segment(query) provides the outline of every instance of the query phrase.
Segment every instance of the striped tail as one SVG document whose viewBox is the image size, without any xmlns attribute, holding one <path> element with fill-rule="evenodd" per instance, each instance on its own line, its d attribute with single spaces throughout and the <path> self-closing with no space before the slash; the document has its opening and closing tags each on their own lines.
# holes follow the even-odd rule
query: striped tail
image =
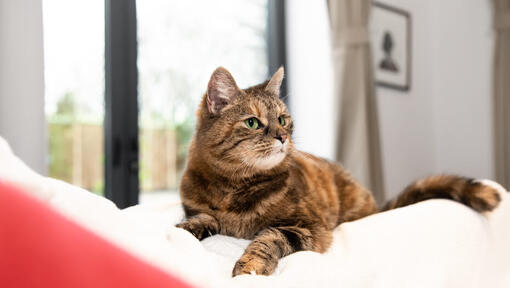
<svg viewBox="0 0 510 288">
<path fill-rule="evenodd" d="M 449 199 L 465 205 L 481 213 L 491 211 L 497 207 L 501 200 L 501 196 L 497 190 L 474 179 L 451 175 L 438 175 L 419 180 L 406 187 L 403 192 L 394 199 L 390 201 L 383 207 L 382 211 L 389 210 L 413 204 L 419 202 L 431 199 Z"/>
</svg>

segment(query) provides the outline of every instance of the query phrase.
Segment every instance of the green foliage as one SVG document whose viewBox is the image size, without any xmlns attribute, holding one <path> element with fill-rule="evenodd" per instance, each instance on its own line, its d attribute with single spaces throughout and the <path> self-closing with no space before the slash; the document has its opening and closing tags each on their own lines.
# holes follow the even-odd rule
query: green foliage
<svg viewBox="0 0 510 288">
<path fill-rule="evenodd" d="M 72 116 L 72 117 L 76 116 L 76 107 L 75 98 L 73 93 L 69 91 L 67 91 L 60 99 L 57 103 L 57 110 L 55 114 L 57 115 L 61 115 Z"/>
<path fill-rule="evenodd" d="M 104 181 L 102 180 L 98 181 L 94 184 L 94 186 L 91 192 L 92 192 L 100 196 L 104 196 Z"/>
<path fill-rule="evenodd" d="M 68 143 L 72 143 L 73 139 L 72 123 L 64 124 L 58 124 L 50 122 L 48 126 L 49 138 L 49 177 L 56 178 L 68 182 L 72 181 L 73 170 L 72 155 L 72 146 Z"/>
<path fill-rule="evenodd" d="M 75 104 L 73 92 L 66 92 L 57 103 L 57 109 L 56 113 L 50 116 L 48 127 L 49 137 L 49 149 L 50 153 L 49 158 L 49 176 L 55 178 L 68 182 L 72 181 L 73 170 L 72 155 L 72 145 L 68 145 L 73 142 L 73 132 L 72 127 L 75 116 Z"/>
</svg>

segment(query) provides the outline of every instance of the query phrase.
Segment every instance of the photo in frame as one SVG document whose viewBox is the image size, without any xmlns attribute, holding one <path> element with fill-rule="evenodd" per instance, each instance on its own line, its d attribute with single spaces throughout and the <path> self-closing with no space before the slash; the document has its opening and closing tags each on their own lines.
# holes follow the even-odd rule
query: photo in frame
<svg viewBox="0 0 510 288">
<path fill-rule="evenodd" d="M 404 91 L 409 91 L 411 84 L 411 16 L 407 11 L 379 2 L 373 2 L 373 6 L 371 18 L 371 37 L 375 74 L 374 72 L 375 80 L 377 85 L 399 90 Z"/>
</svg>

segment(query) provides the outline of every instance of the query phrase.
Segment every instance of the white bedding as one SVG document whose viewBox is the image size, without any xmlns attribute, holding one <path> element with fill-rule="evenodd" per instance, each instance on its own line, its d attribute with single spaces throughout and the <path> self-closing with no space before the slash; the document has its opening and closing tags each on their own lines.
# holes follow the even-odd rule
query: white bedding
<svg viewBox="0 0 510 288">
<path fill-rule="evenodd" d="M 141 205 L 122 210 L 117 209 L 112 202 L 82 189 L 54 179 L 43 177 L 35 173 L 14 156 L 4 140 L 0 137 L 0 179 L 20 185 L 36 197 L 49 204 L 66 216 L 146 261 L 164 270 L 169 271 L 195 285 L 211 287 L 241 286 L 252 287 L 499 287 L 510 287 L 510 201 L 507 194 L 498 184 L 490 182 L 500 190 L 504 200 L 498 209 L 486 218 L 459 204 L 445 200 L 432 200 L 365 218 L 354 222 L 343 224 L 335 229 L 333 246 L 325 253 L 298 252 L 280 260 L 277 270 L 272 276 L 245 275 L 231 278 L 231 269 L 250 241 L 217 235 L 200 242 L 187 232 L 173 227 L 184 216 L 179 203 L 164 203 Z"/>
</svg>

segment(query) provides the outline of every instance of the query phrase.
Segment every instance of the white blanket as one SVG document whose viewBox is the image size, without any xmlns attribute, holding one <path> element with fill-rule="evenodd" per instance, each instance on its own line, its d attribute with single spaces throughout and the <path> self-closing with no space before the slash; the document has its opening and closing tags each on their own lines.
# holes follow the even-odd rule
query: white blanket
<svg viewBox="0 0 510 288">
<path fill-rule="evenodd" d="M 498 184 L 484 180 L 499 189 L 504 201 L 496 211 L 485 217 L 464 206 L 448 200 L 432 200 L 407 207 L 371 216 L 354 222 L 342 224 L 334 230 L 334 243 L 326 253 L 302 252 L 295 253 L 280 260 L 277 270 L 272 276 L 245 275 L 231 278 L 231 269 L 250 241 L 217 235 L 200 242 L 187 232 L 173 227 L 184 217 L 179 203 L 163 203 L 137 206 L 122 210 L 117 209 L 112 202 L 75 186 L 36 174 L 14 156 L 5 141 L 0 137 L 0 181 L 8 181 L 20 186 L 36 197 L 48 203 L 67 217 L 114 243 L 147 262 L 199 286 L 218 287 L 387 287 L 510 287 L 510 200 L 505 190 Z"/>
</svg>

